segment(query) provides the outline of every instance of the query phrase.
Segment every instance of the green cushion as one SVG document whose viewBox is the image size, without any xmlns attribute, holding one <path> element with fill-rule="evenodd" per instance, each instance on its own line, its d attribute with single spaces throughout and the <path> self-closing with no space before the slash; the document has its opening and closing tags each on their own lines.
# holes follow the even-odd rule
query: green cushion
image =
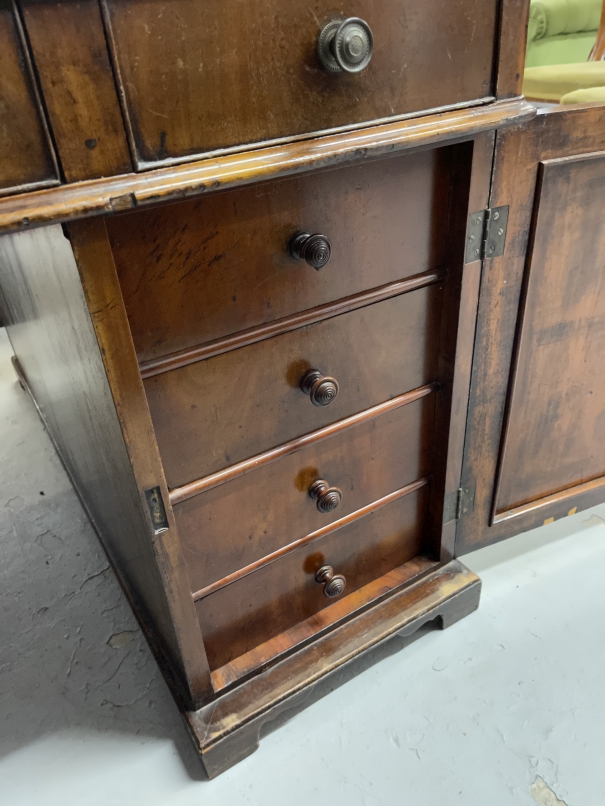
<svg viewBox="0 0 605 806">
<path fill-rule="evenodd" d="M 599 24 L 602 5 L 602 0 L 532 0 L 530 7 L 530 16 L 528 36 L 531 41 L 559 35 L 590 31 L 597 31 Z"/>
<path fill-rule="evenodd" d="M 587 60 L 596 38 L 596 31 L 589 31 L 580 33 L 566 34 L 536 40 L 528 43 L 525 68 L 550 65 L 582 62 Z"/>
<path fill-rule="evenodd" d="M 605 86 L 581 89 L 565 94 L 560 100 L 560 104 L 568 104 L 601 103 L 605 103 Z"/>
<path fill-rule="evenodd" d="M 526 59 L 526 68 L 547 65 L 572 63 L 586 61 L 595 40 L 600 18 L 602 0 L 531 0 Z"/>
<path fill-rule="evenodd" d="M 581 89 L 605 86 L 605 61 L 599 61 L 528 68 L 524 73 L 523 93 L 526 97 L 554 102 L 558 102 L 563 95 Z"/>
</svg>

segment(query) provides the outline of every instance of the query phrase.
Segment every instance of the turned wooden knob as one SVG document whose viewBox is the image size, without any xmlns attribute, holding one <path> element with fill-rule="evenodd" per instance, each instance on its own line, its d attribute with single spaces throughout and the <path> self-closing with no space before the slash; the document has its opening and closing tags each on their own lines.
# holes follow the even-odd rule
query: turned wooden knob
<svg viewBox="0 0 605 806">
<path fill-rule="evenodd" d="M 342 491 L 338 488 L 329 486 L 328 482 L 322 479 L 316 479 L 309 489 L 309 496 L 316 501 L 317 510 L 323 513 L 328 513 L 334 511 L 340 504 L 342 500 Z"/>
<path fill-rule="evenodd" d="M 309 395 L 313 405 L 320 407 L 326 406 L 333 402 L 338 394 L 339 388 L 338 382 L 333 377 L 325 377 L 318 369 L 312 369 L 307 371 L 300 381 L 300 388 L 304 393 Z"/>
<path fill-rule="evenodd" d="M 322 566 L 317 572 L 314 579 L 319 583 L 324 585 L 324 595 L 329 598 L 336 598 L 342 594 L 346 585 L 346 578 L 342 575 L 334 575 L 334 569 L 330 566 Z"/>
<path fill-rule="evenodd" d="M 304 260 L 312 267 L 319 271 L 327 264 L 331 256 L 331 244 L 328 238 L 321 234 L 312 234 L 305 232 L 300 232 L 289 242 L 290 253 L 293 258 L 300 260 Z"/>
</svg>

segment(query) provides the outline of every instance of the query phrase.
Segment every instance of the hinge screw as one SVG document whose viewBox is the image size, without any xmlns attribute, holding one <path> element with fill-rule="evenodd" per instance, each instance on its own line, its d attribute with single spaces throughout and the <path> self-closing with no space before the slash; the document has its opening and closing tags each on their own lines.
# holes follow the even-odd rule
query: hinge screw
<svg viewBox="0 0 605 806">
<path fill-rule="evenodd" d="M 481 224 L 482 222 L 482 221 L 481 217 L 478 217 L 476 221 L 477 224 Z"/>
<path fill-rule="evenodd" d="M 498 231 L 498 235 L 501 236 L 504 234 L 504 229 L 502 228 L 501 227 Z"/>
<path fill-rule="evenodd" d="M 497 212 L 494 212 L 494 220 L 498 220 L 500 216 L 499 212 L 495 211 Z"/>
<path fill-rule="evenodd" d="M 495 250 L 495 246 L 493 245 L 491 246 L 490 246 L 489 250 L 490 252 L 494 252 Z"/>
<path fill-rule="evenodd" d="M 474 241 L 475 240 L 475 236 L 474 235 L 470 235 L 470 241 Z"/>
</svg>

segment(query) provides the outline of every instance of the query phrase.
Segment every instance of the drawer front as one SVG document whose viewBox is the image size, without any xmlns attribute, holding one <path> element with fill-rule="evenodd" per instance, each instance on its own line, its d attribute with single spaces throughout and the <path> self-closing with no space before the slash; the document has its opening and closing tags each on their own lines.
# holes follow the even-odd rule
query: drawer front
<svg viewBox="0 0 605 806">
<path fill-rule="evenodd" d="M 174 511 L 192 588 L 195 592 L 326 526 L 430 473 L 431 447 L 434 413 L 434 393 L 426 397 L 347 429 L 245 475 L 178 504 Z M 342 491 L 342 500 L 334 511 L 320 511 L 322 500 L 314 500 L 309 493 L 310 486 L 319 478 Z"/>
<path fill-rule="evenodd" d="M 175 488 L 207 475 L 435 380 L 441 308 L 441 285 L 433 285 L 256 344 L 147 379 L 145 388 L 169 487 Z M 300 388 L 300 380 L 312 368 L 339 381 L 339 395 L 328 405 L 318 408 Z"/>
<path fill-rule="evenodd" d="M 437 267 L 445 262 L 446 217 L 451 149 L 438 149 L 403 158 L 395 158 L 250 187 L 107 219 L 107 227 L 139 361 L 146 361 L 201 344 Z M 328 236 L 332 249 L 330 261 L 320 272 L 289 254 L 288 243 L 299 230 Z"/>
<path fill-rule="evenodd" d="M 322 585 L 315 581 L 315 574 L 323 565 L 330 565 L 336 574 L 344 574 L 346 581 L 345 596 L 421 553 L 423 544 L 423 522 L 428 499 L 428 486 L 399 499 L 352 523 L 302 547 L 263 567 L 197 602 L 196 606 L 211 669 L 216 669 L 326 607 L 334 601 L 324 595 Z"/>
<path fill-rule="evenodd" d="M 152 0 L 105 0 L 110 38 L 140 168 L 201 153 L 356 124 L 453 104 L 463 104 L 491 95 L 498 0 L 315 0 L 310 4 L 292 0 L 203 0 L 171 0 L 169 8 Z M 321 68 L 316 49 L 319 33 L 327 22 L 350 17 L 361 17 L 372 29 L 374 44 L 372 61 L 359 73 L 333 73 Z"/>
<path fill-rule="evenodd" d="M 27 51 L 21 37 L 18 22 L 11 2 L 2 1 L 0 7 L 0 194 L 46 185 L 59 184 L 59 179 L 52 153 L 52 149 L 34 84 Z"/>
</svg>

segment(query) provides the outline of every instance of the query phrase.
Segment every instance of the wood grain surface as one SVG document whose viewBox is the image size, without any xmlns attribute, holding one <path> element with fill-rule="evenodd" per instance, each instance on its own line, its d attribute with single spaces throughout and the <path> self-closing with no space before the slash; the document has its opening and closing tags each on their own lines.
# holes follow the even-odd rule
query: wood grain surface
<svg viewBox="0 0 605 806">
<path fill-rule="evenodd" d="M 175 515 L 192 589 L 196 591 L 329 524 L 429 473 L 433 437 L 434 395 L 341 432 L 247 475 L 175 506 Z M 309 487 L 318 478 L 326 479 L 330 485 L 342 489 L 343 499 L 338 508 L 328 513 L 318 511 L 316 503 L 309 495 Z"/>
<path fill-rule="evenodd" d="M 21 4 L 26 28 L 65 179 L 70 182 L 130 172 L 132 166 L 115 83 L 107 50 L 99 6 L 97 0 L 71 0 L 67 3 L 56 0 L 22 0 Z"/>
<path fill-rule="evenodd" d="M 171 509 L 167 487 L 141 380 L 117 277 L 103 220 L 98 218 L 88 221 L 74 222 L 66 228 L 77 264 L 82 286 L 112 395 L 146 521 L 147 531 L 141 535 L 141 556 L 137 559 L 143 573 L 147 564 L 160 577 L 162 588 L 159 604 L 152 597 L 146 605 L 152 611 L 165 601 L 177 645 L 176 658 L 170 658 L 169 676 L 174 668 L 181 669 L 186 681 L 186 695 L 198 701 L 206 700 L 211 692 L 202 640 L 189 593 L 188 575 Z M 145 491 L 158 488 L 164 504 L 168 529 L 156 530 L 150 518 Z M 105 539 L 116 543 L 118 551 L 129 551 L 122 543 L 125 537 L 121 534 L 109 534 Z M 164 625 L 160 623 L 147 631 L 153 646 L 155 630 Z M 146 595 L 156 597 L 151 589 Z M 134 535 L 127 539 L 133 543 Z"/>
<path fill-rule="evenodd" d="M 424 516 L 427 500 L 425 487 L 321 539 L 311 543 L 196 603 L 211 669 L 216 669 L 331 604 L 332 600 L 323 595 L 323 586 L 315 581 L 315 574 L 320 567 L 328 564 L 347 579 L 346 593 L 352 592 L 421 553 Z"/>
<path fill-rule="evenodd" d="M 494 542 L 603 501 L 603 487 L 579 490 L 576 498 L 570 499 L 564 491 L 550 499 L 546 505 L 519 510 L 516 516 L 492 524 L 500 448 L 504 434 L 506 402 L 517 371 L 531 382 L 532 373 L 544 373 L 539 399 L 534 398 L 541 436 L 527 433 L 542 458 L 544 481 L 550 472 L 553 486 L 545 482 L 541 492 L 550 493 L 561 483 L 556 474 L 560 465 L 571 483 L 575 474 L 564 458 L 568 448 L 575 454 L 577 478 L 582 477 L 582 465 L 597 472 L 598 461 L 589 446 L 582 458 L 573 443 L 585 444 L 587 432 L 596 425 L 595 408 L 588 395 L 574 414 L 565 402 L 565 394 L 581 394 L 562 374 L 575 335 L 568 316 L 574 307 L 579 317 L 577 324 L 593 345 L 600 326 L 598 316 L 591 320 L 583 306 L 581 289 L 599 306 L 598 286 L 602 272 L 602 228 L 591 216 L 599 213 L 586 210 L 592 229 L 580 229 L 586 234 L 583 243 L 576 239 L 572 226 L 583 227 L 580 214 L 586 199 L 570 194 L 571 205 L 560 209 L 552 198 L 546 208 L 560 211 L 547 236 L 565 250 L 572 263 L 565 263 L 565 255 L 550 252 L 548 265 L 539 265 L 546 254 L 544 244 L 528 266 L 527 251 L 540 220 L 540 205 L 534 218 L 540 163 L 570 157 L 581 156 L 605 150 L 605 108 L 593 106 L 554 110 L 541 114 L 523 128 L 498 135 L 490 206 L 510 205 L 506 248 L 503 256 L 485 260 L 482 277 L 462 478 L 463 486 L 476 484 L 474 511 L 459 521 L 456 545 L 457 555 Z M 539 330 L 550 317 L 562 315 L 561 323 L 545 335 L 535 359 L 526 350 L 521 364 L 514 368 L 513 359 L 524 277 L 548 277 L 553 272 L 552 296 L 546 279 L 535 301 Z M 591 361 L 592 351 L 584 352 L 581 338 L 574 343 L 579 351 L 568 367 L 572 376 L 587 393 L 598 379 L 581 375 L 585 356 Z M 601 194 L 598 161 L 594 163 L 595 180 L 584 188 L 590 197 Z M 551 365 L 543 371 L 540 353 L 551 350 Z M 509 474 L 523 474 L 523 467 L 509 465 Z M 560 192 L 566 195 L 569 191 L 564 182 Z M 516 428 L 525 428 L 517 417 Z M 589 418 L 582 422 L 584 410 Z"/>
<path fill-rule="evenodd" d="M 445 629 L 478 608 L 481 585 L 479 578 L 456 560 L 424 576 L 416 583 L 405 587 L 373 608 L 350 620 L 251 680 L 229 692 L 207 707 L 185 715 L 209 776 L 213 777 L 254 752 L 258 747 L 262 724 L 304 703 L 316 683 L 325 680 L 332 686 L 338 685 L 338 672 L 362 657 L 367 664 L 369 651 L 396 635 L 409 636 L 429 622 Z"/>
<path fill-rule="evenodd" d="M 440 266 L 444 263 L 447 230 L 442 224 L 447 208 L 451 147 L 268 183 L 140 212 L 126 213 L 107 220 L 107 226 L 138 356 L 142 362 L 192 347 Z M 289 255 L 288 243 L 298 231 L 325 234 L 331 241 L 332 255 L 328 264 L 319 271 Z"/>
<path fill-rule="evenodd" d="M 605 351 L 605 230 L 602 211 L 605 207 L 605 151 L 599 154 L 550 160 L 542 162 L 536 195 L 536 211 L 527 267 L 528 276 L 524 297 L 519 343 L 516 352 L 507 426 L 505 431 L 495 509 L 498 514 L 605 475 L 605 375 L 602 371 Z"/>
<path fill-rule="evenodd" d="M 492 77 L 497 23 L 497 0 L 325 0 L 302 4 L 294 0 L 252 0 L 244 4 L 230 0 L 207 0 L 202 4 L 181 0 L 171 0 L 170 12 L 153 0 L 103 0 L 109 37 L 124 96 L 124 104 L 140 169 L 206 152 L 353 125 L 451 105 L 467 103 L 493 95 Z M 364 72 L 332 74 L 321 68 L 315 51 L 322 26 L 335 18 L 362 17 L 372 28 L 375 46 L 372 60 Z"/>
<path fill-rule="evenodd" d="M 16 6 L 12 0 L 0 0 L 0 196 L 6 193 L 14 193 L 32 188 L 58 184 L 60 180 L 46 123 L 36 85 Z"/>
<path fill-rule="evenodd" d="M 435 571 L 439 562 L 419 555 L 363 586 L 355 592 L 336 600 L 331 604 L 282 633 L 252 649 L 212 672 L 212 681 L 215 692 L 219 692 L 240 683 L 257 670 L 275 662 L 311 640 L 317 641 L 331 629 L 355 614 L 359 616 L 367 607 L 379 605 L 381 601 L 399 589 L 431 571 Z"/>
<path fill-rule="evenodd" d="M 259 468 L 298 452 L 315 443 L 336 435 L 346 430 L 363 424 L 379 416 L 389 413 L 435 392 L 439 390 L 439 384 L 434 382 L 402 394 L 312 432 L 297 438 L 210 475 L 174 489 L 170 490 L 170 501 L 174 505 L 247 474 Z"/>
<path fill-rule="evenodd" d="M 178 487 L 405 392 L 435 380 L 438 327 L 441 311 L 441 286 L 434 285 L 295 331 L 145 380 L 145 388 L 169 488 Z M 329 405 L 316 408 L 298 386 L 302 377 L 311 367 L 336 378 L 340 386 L 339 396 Z"/>
<path fill-rule="evenodd" d="M 109 213 L 177 199 L 223 188 L 245 185 L 266 179 L 398 153 L 403 150 L 468 139 L 480 132 L 520 123 L 535 116 L 536 109 L 521 98 L 502 102 L 455 110 L 363 128 L 355 131 L 260 149 L 247 153 L 201 160 L 185 165 L 154 170 L 144 174 L 135 174 L 85 181 L 58 188 L 50 188 L 5 199 L 0 206 L 0 231 L 7 231 L 104 213 Z"/>
</svg>

